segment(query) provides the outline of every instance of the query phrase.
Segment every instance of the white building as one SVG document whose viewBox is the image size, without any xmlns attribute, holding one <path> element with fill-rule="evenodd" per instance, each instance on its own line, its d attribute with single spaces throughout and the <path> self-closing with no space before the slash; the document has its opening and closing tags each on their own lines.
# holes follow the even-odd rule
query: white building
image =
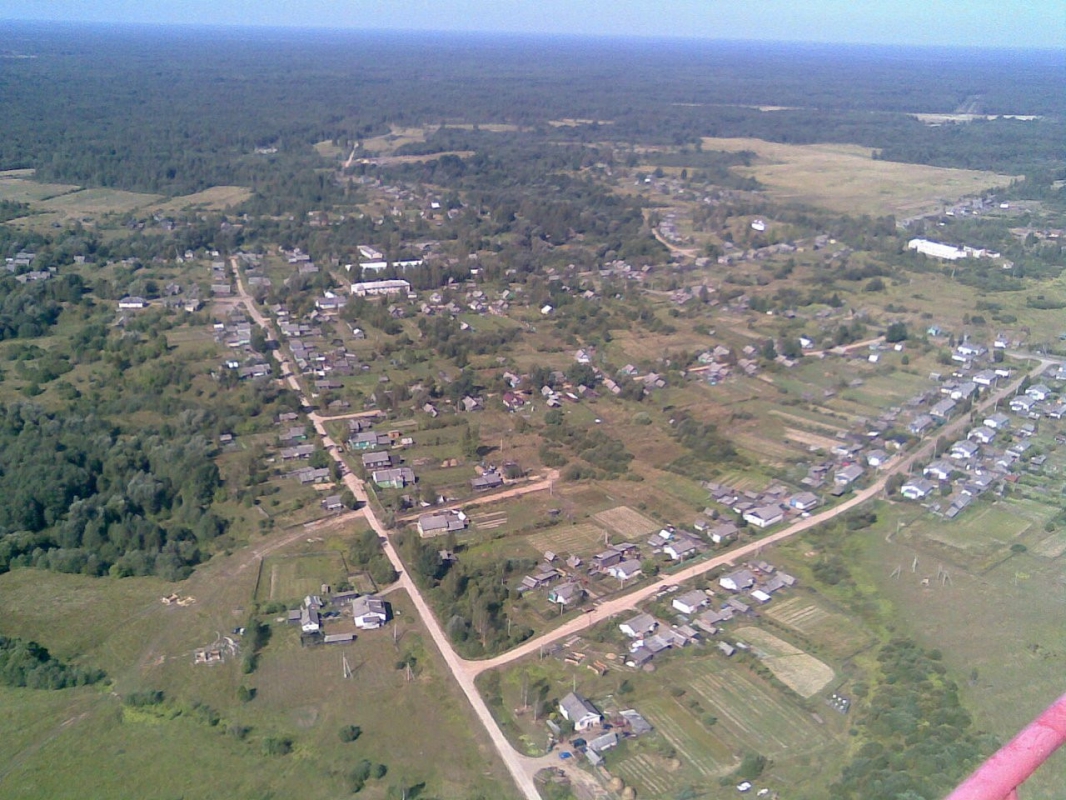
<svg viewBox="0 0 1066 800">
<path fill-rule="evenodd" d="M 967 252 L 961 248 L 920 238 L 916 238 L 908 241 L 908 249 L 915 250 L 920 253 L 927 256 L 944 260 L 956 260 L 968 257 Z"/>
<path fill-rule="evenodd" d="M 400 279 L 390 279 L 392 280 L 368 281 L 353 283 L 351 286 L 351 294 L 363 297 L 367 296 L 397 294 L 402 293 L 407 294 L 410 290 L 410 282 Z"/>
</svg>

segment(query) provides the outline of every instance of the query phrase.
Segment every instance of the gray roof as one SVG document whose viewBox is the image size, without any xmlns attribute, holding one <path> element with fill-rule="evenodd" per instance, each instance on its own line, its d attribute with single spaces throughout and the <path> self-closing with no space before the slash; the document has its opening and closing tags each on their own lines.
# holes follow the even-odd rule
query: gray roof
<svg viewBox="0 0 1066 800">
<path fill-rule="evenodd" d="M 364 595 L 353 600 L 352 603 L 353 614 L 356 618 L 370 614 L 380 615 L 384 617 L 387 616 L 385 602 L 378 598 L 372 595 Z"/>
<path fill-rule="evenodd" d="M 658 623 L 650 614 L 642 613 L 622 623 L 636 634 L 641 635 L 649 633 L 657 627 Z"/>
<path fill-rule="evenodd" d="M 559 704 L 563 715 L 572 722 L 576 722 L 589 715 L 602 718 L 600 712 L 593 706 L 589 700 L 573 691 L 562 698 Z"/>
</svg>

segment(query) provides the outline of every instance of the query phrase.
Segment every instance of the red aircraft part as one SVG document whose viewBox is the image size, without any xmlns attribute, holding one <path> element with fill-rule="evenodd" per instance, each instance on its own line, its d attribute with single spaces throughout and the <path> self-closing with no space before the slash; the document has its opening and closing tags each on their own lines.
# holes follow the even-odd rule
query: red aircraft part
<svg viewBox="0 0 1066 800">
<path fill-rule="evenodd" d="M 946 800 L 1017 800 L 1016 789 L 1036 771 L 1057 748 L 1066 743 L 1066 694 L 1064 694 L 1014 738 L 974 771 Z"/>
</svg>

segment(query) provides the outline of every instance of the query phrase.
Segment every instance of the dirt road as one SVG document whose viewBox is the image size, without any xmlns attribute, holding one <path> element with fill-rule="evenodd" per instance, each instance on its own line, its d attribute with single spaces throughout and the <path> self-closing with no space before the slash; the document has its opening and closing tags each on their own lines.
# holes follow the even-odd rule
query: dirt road
<svg viewBox="0 0 1066 800">
<path fill-rule="evenodd" d="M 631 610 L 663 588 L 697 577 L 720 566 L 732 564 L 766 547 L 824 523 L 872 499 L 882 492 L 888 480 L 892 475 L 909 470 L 914 463 L 927 457 L 935 446 L 937 438 L 954 436 L 969 424 L 969 415 L 964 415 L 938 430 L 936 437 L 925 442 L 911 454 L 896 459 L 883 470 L 878 480 L 846 501 L 827 510 L 796 522 L 774 533 L 720 555 L 671 574 L 625 595 L 613 599 L 545 634 L 530 640 L 495 658 L 481 661 L 463 661 L 463 667 L 470 675 L 475 676 L 486 670 L 506 664 L 538 651 L 545 646 L 583 631 L 622 612 Z M 1014 394 L 1026 377 L 1033 377 L 1054 361 L 1041 358 L 1037 367 L 993 394 L 976 409 L 980 411 L 988 410 L 1003 399 Z"/>
<path fill-rule="evenodd" d="M 889 464 L 874 483 L 839 505 L 791 525 L 765 537 L 664 577 L 653 583 L 611 600 L 543 635 L 530 640 L 500 656 L 480 661 L 463 660 L 456 652 L 419 589 L 406 571 L 389 535 L 369 504 L 366 490 L 361 480 L 349 471 L 342 481 L 363 505 L 361 513 L 381 538 L 384 551 L 400 576 L 396 589 L 403 588 L 411 598 L 424 625 L 506 766 L 520 791 L 529 800 L 541 800 L 532 776 L 552 760 L 522 756 L 510 745 L 475 686 L 475 678 L 486 670 L 506 664 L 538 651 L 541 647 L 585 630 L 624 611 L 628 611 L 663 588 L 699 576 L 721 565 L 732 564 L 768 546 L 791 537 L 843 514 L 877 496 L 891 476 L 909 469 L 915 462 L 926 457 L 935 445 L 935 439 L 924 443 L 912 453 Z M 262 327 L 270 340 L 276 340 L 270 323 L 259 311 L 245 289 L 235 258 L 233 264 L 241 300 L 256 323 Z M 342 454 L 328 435 L 324 423 L 330 419 L 308 409 L 308 416 L 327 450 L 336 461 L 343 464 Z M 1036 374 L 1053 361 L 1045 358 L 1026 375 L 996 392 L 977 409 L 986 410 L 1016 391 L 1024 378 Z M 279 347 L 273 351 L 287 382 L 304 400 L 305 407 L 309 407 L 298 377 Z M 950 437 L 969 424 L 968 414 L 937 430 L 937 437 Z M 281 540 L 259 548 L 260 554 L 282 546 Z M 486 499 L 496 500 L 503 496 L 497 495 Z"/>
</svg>

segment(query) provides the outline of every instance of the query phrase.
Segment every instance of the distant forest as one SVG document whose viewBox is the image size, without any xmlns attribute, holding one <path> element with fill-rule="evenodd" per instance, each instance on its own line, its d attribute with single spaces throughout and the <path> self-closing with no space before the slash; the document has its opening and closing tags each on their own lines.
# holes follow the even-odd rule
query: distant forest
<svg viewBox="0 0 1066 800">
<path fill-rule="evenodd" d="M 655 144 L 695 144 L 701 136 L 751 136 L 789 143 L 848 142 L 878 148 L 885 159 L 1017 173 L 1045 173 L 1066 163 L 1062 124 L 1066 114 L 1066 69 L 1061 53 L 669 41 L 337 33 L 324 32 L 133 28 L 15 24 L 7 26 L 0 78 L 5 116 L 0 148 L 0 169 L 37 168 L 40 179 L 178 195 L 221 184 L 249 185 L 263 195 L 321 192 L 320 159 L 310 145 L 326 139 L 346 144 L 389 131 L 389 126 L 446 123 L 507 123 L 522 126 L 521 143 L 616 141 Z M 902 112 L 950 113 L 961 107 L 982 113 L 1039 115 L 1040 121 L 996 120 L 931 128 Z M 612 124 L 553 128 L 547 122 L 563 118 L 607 120 Z M 276 153 L 256 154 L 255 147 L 278 148 Z"/>
</svg>

